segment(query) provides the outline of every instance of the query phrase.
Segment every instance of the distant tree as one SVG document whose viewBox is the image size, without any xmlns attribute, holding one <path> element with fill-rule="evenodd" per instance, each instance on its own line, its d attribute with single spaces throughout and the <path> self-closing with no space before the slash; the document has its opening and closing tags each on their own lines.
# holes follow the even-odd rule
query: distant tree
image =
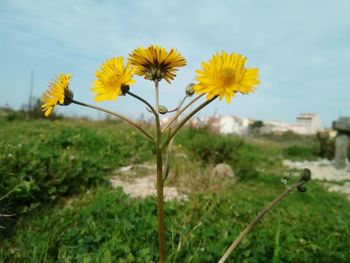
<svg viewBox="0 0 350 263">
<path fill-rule="evenodd" d="M 22 104 L 22 106 L 20 112 L 25 118 L 34 119 L 38 119 L 45 118 L 44 114 L 41 108 L 42 104 L 43 104 L 40 98 L 33 98 L 33 102 L 29 105 L 25 104 Z M 54 111 L 50 117 L 50 119 L 60 119 L 64 116 L 60 115 L 58 115 Z"/>
<path fill-rule="evenodd" d="M 261 129 L 264 125 L 263 121 L 257 120 L 259 121 L 255 121 L 249 125 L 249 133 L 253 135 L 259 135 Z"/>
<path fill-rule="evenodd" d="M 262 127 L 263 127 L 264 124 L 263 121 L 257 120 L 259 121 L 254 121 L 251 125 L 250 123 L 250 128 L 253 129 L 258 129 Z"/>
</svg>

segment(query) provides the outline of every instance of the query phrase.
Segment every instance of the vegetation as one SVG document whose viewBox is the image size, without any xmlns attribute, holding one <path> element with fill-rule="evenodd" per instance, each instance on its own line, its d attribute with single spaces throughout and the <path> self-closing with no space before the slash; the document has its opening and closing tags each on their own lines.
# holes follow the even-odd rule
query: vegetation
<svg viewBox="0 0 350 263">
<path fill-rule="evenodd" d="M 241 138 L 237 136 L 227 135 L 223 135 L 216 133 L 214 133 L 207 129 L 195 129 L 191 128 L 184 131 L 177 136 L 176 142 L 188 150 L 196 160 L 201 162 L 203 166 L 210 164 L 217 164 L 222 162 L 226 162 L 234 168 L 236 175 L 243 179 L 252 179 L 258 175 L 258 168 L 264 168 L 267 163 L 270 167 L 276 165 L 278 160 L 273 156 L 265 155 L 266 151 L 260 146 L 247 143 Z M 271 149 L 269 150 L 273 151 L 276 149 Z"/>
<path fill-rule="evenodd" d="M 0 226 L 5 226 L 6 230 L 0 229 L 0 262 L 154 262 L 158 260 L 157 243 L 156 198 L 134 199 L 127 196 L 119 189 L 113 189 L 106 183 L 108 174 L 117 167 L 151 159 L 153 155 L 149 144 L 142 136 L 115 122 L 91 122 L 82 120 L 28 121 L 0 119 L 0 213 L 16 213 L 16 217 L 0 218 Z M 291 155 L 295 159 L 302 160 L 306 158 L 304 150 L 288 152 L 290 147 L 302 147 L 306 143 L 297 139 L 293 143 L 266 138 L 241 138 L 214 134 L 206 130 L 185 129 L 176 139 L 177 149 L 186 153 L 189 165 L 199 164 L 199 171 L 219 162 L 225 162 L 231 165 L 240 179 L 237 185 L 225 180 L 214 188 L 203 184 L 190 194 L 188 200 L 183 202 L 165 202 L 168 262 L 216 262 L 247 223 L 269 202 L 284 189 L 281 179 L 281 159 Z M 343 195 L 326 192 L 319 182 L 310 182 L 307 193 L 294 192 L 264 219 L 240 245 L 228 262 L 312 262 L 349 262 L 350 204 Z M 186 185 L 191 190 L 192 181 Z M 197 177 L 206 177 L 204 172 Z"/>
<path fill-rule="evenodd" d="M 156 221 L 154 217 L 156 210 L 156 200 L 152 198 L 137 200 L 125 196 L 120 189 L 116 191 L 105 187 L 100 187 L 91 192 L 76 198 L 71 203 L 63 202 L 54 208 L 44 209 L 27 220 L 19 227 L 13 237 L 4 241 L 0 254 L 0 259 L 6 262 L 157 262 Z M 350 215 L 350 204 L 340 195 L 326 192 L 315 183 L 306 194 L 296 192 L 279 205 L 278 210 L 273 211 L 243 242 L 228 262 L 271 262 L 275 249 L 275 237 L 279 220 L 281 221 L 278 251 L 279 262 L 349 262 L 350 256 L 348 250 L 349 244 L 350 224 L 348 219 Z M 224 187 L 220 194 L 212 192 L 191 197 L 190 201 L 182 203 L 170 202 L 166 204 L 165 210 L 167 214 L 169 262 L 216 262 L 226 248 L 238 234 L 248 221 L 252 219 L 261 208 L 283 189 L 278 178 L 272 176 L 269 180 L 261 179 Z"/>
<path fill-rule="evenodd" d="M 94 123 L 83 121 L 72 121 L 27 121 L 7 122 L 0 126 L 0 193 L 4 195 L 11 192 L 5 200 L 8 205 L 6 208 L 9 213 L 19 214 L 29 212 L 44 203 L 53 202 L 59 198 L 84 191 L 88 188 L 106 182 L 105 175 L 113 169 L 122 165 L 128 164 L 134 160 L 143 161 L 150 158 L 151 154 L 148 143 L 140 135 L 125 128 L 119 124 Z"/>
</svg>

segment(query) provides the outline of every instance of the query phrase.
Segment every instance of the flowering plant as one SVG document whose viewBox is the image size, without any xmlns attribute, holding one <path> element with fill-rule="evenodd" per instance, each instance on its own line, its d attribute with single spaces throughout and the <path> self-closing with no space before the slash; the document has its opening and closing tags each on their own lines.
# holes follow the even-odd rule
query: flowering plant
<svg viewBox="0 0 350 263">
<path fill-rule="evenodd" d="M 228 104 L 237 93 L 246 94 L 252 93 L 259 82 L 258 69 L 245 67 L 247 58 L 239 54 L 222 52 L 214 54 L 210 60 L 202 63 L 202 68 L 196 71 L 196 83 L 191 83 L 186 87 L 185 94 L 172 118 L 161 128 L 160 115 L 170 113 L 166 106 L 160 105 L 159 96 L 159 84 L 163 79 L 170 84 L 175 77 L 178 69 L 186 65 L 186 61 L 178 51 L 173 48 L 169 51 L 156 45 L 152 45 L 146 48 L 140 47 L 132 51 L 129 55 L 128 61 L 124 61 L 124 57 L 116 57 L 106 60 L 96 72 L 96 79 L 93 83 L 91 90 L 95 93 L 95 100 L 99 102 L 109 100 L 116 100 L 120 95 L 130 96 L 145 104 L 149 111 L 153 114 L 156 131 L 155 136 L 132 120 L 120 114 L 103 108 L 78 101 L 73 98 L 73 93 L 69 88 L 72 75 L 63 73 L 49 85 L 49 89 L 44 93 L 42 98 L 43 102 L 42 109 L 46 117 L 50 116 L 57 105 L 63 105 L 76 104 L 108 113 L 118 118 L 132 126 L 143 134 L 145 138 L 153 143 L 157 158 L 157 210 L 159 257 L 160 262 L 166 262 L 164 211 L 164 198 L 163 193 L 164 185 L 169 169 L 169 156 L 174 136 L 185 125 L 188 120 L 206 106 L 215 100 L 225 100 Z M 155 99 L 155 106 L 151 104 L 140 96 L 132 92 L 132 86 L 135 82 L 134 75 L 139 75 L 154 83 Z M 249 232 L 249 228 L 229 249 L 219 262 L 224 262 L 228 256 L 239 243 L 239 241 Z M 303 179 L 296 185 L 288 189 L 276 203 L 281 200 L 293 189 L 302 186 L 305 180 Z M 188 112 L 189 107 L 201 99 L 205 94 L 207 98 L 193 110 Z M 186 105 L 186 100 L 194 96 Z"/>
</svg>

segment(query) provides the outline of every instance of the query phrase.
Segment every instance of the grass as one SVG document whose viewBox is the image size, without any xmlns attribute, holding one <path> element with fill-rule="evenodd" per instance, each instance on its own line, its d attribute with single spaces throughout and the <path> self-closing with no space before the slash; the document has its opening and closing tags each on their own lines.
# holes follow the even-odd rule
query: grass
<svg viewBox="0 0 350 263">
<path fill-rule="evenodd" d="M 121 189 L 115 190 L 101 186 L 88 193 L 78 196 L 71 203 L 62 202 L 53 208 L 44 208 L 20 225 L 12 238 L 3 241 L 0 257 L 5 262 L 102 262 L 106 254 L 110 254 L 114 262 L 153 262 L 157 260 L 156 222 L 155 218 L 156 206 L 155 198 L 131 199 L 122 193 Z M 255 229 L 243 242 L 228 262 L 271 262 L 275 252 L 276 229 L 280 224 L 279 249 L 279 262 L 348 262 L 350 258 L 348 250 L 350 242 L 347 238 L 350 234 L 350 205 L 340 194 L 330 193 L 314 182 L 307 193 L 294 192 L 270 214 Z M 262 178 L 243 182 L 237 185 L 223 186 L 221 193 L 209 192 L 191 196 L 190 200 L 184 203 L 172 202 L 166 203 L 168 252 L 170 262 L 215 262 L 247 223 L 276 195 L 284 190 L 277 177 L 272 176 L 268 179 Z"/>
<path fill-rule="evenodd" d="M 7 213 L 14 213 L 19 214 L 28 213 L 47 203 L 55 203 L 59 198 L 82 192 L 87 189 L 106 182 L 106 176 L 115 168 L 135 162 L 141 162 L 153 158 L 149 143 L 138 134 L 118 123 L 94 123 L 86 121 L 43 121 L 37 120 L 35 121 L 12 121 L 0 126 L 0 197 L 15 189 L 5 200 Z"/>
<path fill-rule="evenodd" d="M 157 262 L 156 203 L 155 198 L 131 199 L 119 189 L 115 190 L 105 183 L 110 173 L 118 167 L 153 159 L 153 154 L 149 144 L 139 135 L 117 123 L 80 121 L 4 121 L 0 119 L 0 178 L 0 197 L 18 183 L 26 183 L 1 202 L 1 210 L 17 212 L 17 217 L 7 224 L 7 232 L 1 230 L 0 253 L 0 262 L 146 262 Z M 176 156 L 172 162 L 172 180 L 174 184 L 185 185 L 191 194 L 186 202 L 166 202 L 167 248 L 170 262 L 216 262 L 239 233 L 262 208 L 284 189 L 281 179 L 282 172 L 281 159 L 286 157 L 286 149 L 296 145 L 307 147 L 305 141 L 294 138 L 292 143 L 266 138 L 249 138 L 245 140 L 237 137 L 214 134 L 206 130 L 185 129 L 176 139 Z M 310 181 L 307 193 L 294 192 L 275 208 L 240 245 L 228 261 L 232 262 L 350 262 L 350 239 L 350 203 L 342 194 L 326 192 L 320 183 Z M 220 161 L 231 164 L 240 180 L 236 185 L 225 179 L 213 187 L 208 179 L 208 169 Z M 293 158 L 300 159 L 306 158 L 304 151 L 296 152 Z M 76 158 L 72 165 L 71 155 Z M 58 182 L 51 178 L 59 178 Z"/>
</svg>

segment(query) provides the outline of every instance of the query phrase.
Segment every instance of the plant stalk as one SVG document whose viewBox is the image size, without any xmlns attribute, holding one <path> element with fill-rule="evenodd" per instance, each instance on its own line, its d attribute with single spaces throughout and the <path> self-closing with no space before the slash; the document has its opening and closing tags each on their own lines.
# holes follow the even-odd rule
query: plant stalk
<svg viewBox="0 0 350 263">
<path fill-rule="evenodd" d="M 0 196 L 0 201 L 1 201 L 6 198 L 12 193 L 17 190 L 18 187 L 22 185 L 22 183 L 21 183 L 17 185 L 11 190 L 1 197 Z"/>
<path fill-rule="evenodd" d="M 165 173 L 163 180 L 165 181 L 167 178 L 169 173 L 170 165 L 170 156 L 172 152 L 174 144 L 174 136 L 169 142 L 166 152 L 165 162 L 164 164 L 165 170 L 164 174 Z M 177 113 L 181 110 L 182 106 L 185 101 L 187 97 L 187 94 L 180 102 L 176 109 L 177 111 Z M 171 132 L 171 127 L 169 127 L 168 132 L 168 136 L 170 136 Z M 175 119 L 173 123 L 175 124 L 177 123 L 177 119 Z"/>
<path fill-rule="evenodd" d="M 150 109 L 155 116 L 157 114 L 156 110 L 152 107 L 152 105 L 145 100 L 139 96 L 129 91 L 126 92 L 126 93 L 135 98 L 139 100 L 145 104 Z"/>
<path fill-rule="evenodd" d="M 154 143 L 154 138 L 145 130 L 138 124 L 134 122 L 126 117 L 117 113 L 113 112 L 103 108 L 85 103 L 74 100 L 72 100 L 72 103 L 86 107 L 94 109 L 107 113 L 116 117 L 122 120 L 135 128 L 145 135 L 147 139 Z"/>
<path fill-rule="evenodd" d="M 199 95 L 192 100 L 185 106 L 174 115 L 174 116 L 163 129 L 162 132 L 163 130 L 163 132 L 173 124 L 184 111 L 200 98 L 205 94 L 200 94 L 202 95 Z M 183 99 L 183 101 L 185 100 L 187 96 Z M 182 101 L 181 105 L 183 103 Z"/>
<path fill-rule="evenodd" d="M 159 259 L 160 263 L 166 263 L 166 250 L 165 235 L 164 212 L 164 192 L 163 169 L 162 157 L 161 140 L 161 131 L 159 113 L 159 84 L 158 80 L 155 80 L 155 101 L 156 121 L 157 137 L 156 144 L 157 166 L 157 212 L 158 232 L 159 254 Z"/>
<path fill-rule="evenodd" d="M 219 96 L 216 96 L 209 100 L 207 100 L 201 104 L 194 110 L 188 115 L 183 119 L 181 121 L 174 129 L 174 130 L 170 135 L 167 140 L 163 145 L 163 147 L 164 147 L 169 144 L 169 143 L 176 134 L 186 122 L 198 112 L 213 101 Z"/>
<path fill-rule="evenodd" d="M 254 219 L 239 235 L 225 252 L 218 262 L 219 263 L 224 263 L 230 255 L 244 238 L 258 223 L 270 210 L 280 202 L 292 191 L 300 185 L 304 184 L 306 182 L 303 180 L 301 180 L 296 183 L 290 187 L 289 187 L 281 194 L 277 197 L 268 205 L 262 210 L 260 214 L 257 215 Z"/>
</svg>

